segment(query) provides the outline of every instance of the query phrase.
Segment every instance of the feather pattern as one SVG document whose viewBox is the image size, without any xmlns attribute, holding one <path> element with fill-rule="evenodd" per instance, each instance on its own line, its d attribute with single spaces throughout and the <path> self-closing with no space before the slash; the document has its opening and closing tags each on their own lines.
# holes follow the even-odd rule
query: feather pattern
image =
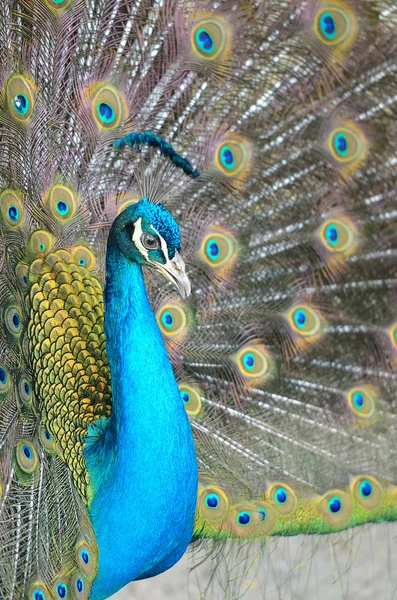
<svg viewBox="0 0 397 600">
<path fill-rule="evenodd" d="M 0 0 L 0 540 L 0 597 L 10 599 L 90 598 L 92 584 L 111 575 L 101 572 L 102 532 L 94 529 L 92 508 L 102 476 L 86 467 L 93 447 L 106 437 L 112 412 L 112 375 L 106 349 L 103 296 L 108 231 L 115 218 L 142 198 L 166 205 L 178 220 L 192 287 L 192 298 L 182 301 L 169 283 L 152 271 L 145 272 L 146 287 L 176 377 L 194 437 L 199 475 L 193 542 L 227 571 L 230 552 L 225 540 L 235 540 L 241 555 L 262 554 L 268 536 L 331 533 L 366 523 L 397 520 L 396 391 L 397 321 L 396 194 L 397 8 L 393 0 L 272 0 L 247 3 L 173 0 Z M 224 589 L 238 584 L 224 574 Z M 143 575 L 154 574 L 149 564 Z"/>
</svg>

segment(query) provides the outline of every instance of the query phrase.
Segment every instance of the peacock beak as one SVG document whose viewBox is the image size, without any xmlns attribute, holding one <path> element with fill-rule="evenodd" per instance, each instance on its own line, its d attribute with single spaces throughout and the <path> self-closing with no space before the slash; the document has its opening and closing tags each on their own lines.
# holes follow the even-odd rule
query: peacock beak
<svg viewBox="0 0 397 600">
<path fill-rule="evenodd" d="M 191 292 L 191 284 L 185 270 L 185 264 L 180 254 L 176 251 L 173 259 L 167 261 L 166 265 L 157 265 L 157 267 L 167 279 L 175 285 L 179 292 L 182 298 L 187 298 Z"/>
</svg>

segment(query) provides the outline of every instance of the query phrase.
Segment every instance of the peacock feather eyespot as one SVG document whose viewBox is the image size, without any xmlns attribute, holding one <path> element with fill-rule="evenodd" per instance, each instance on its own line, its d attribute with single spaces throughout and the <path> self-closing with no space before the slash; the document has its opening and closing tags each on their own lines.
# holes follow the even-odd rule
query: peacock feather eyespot
<svg viewBox="0 0 397 600">
<path fill-rule="evenodd" d="M 180 384 L 179 387 L 180 392 L 187 414 L 193 416 L 198 415 L 202 409 L 201 392 L 193 387 L 185 384 Z"/>
<path fill-rule="evenodd" d="M 266 504 L 262 502 L 255 502 L 254 505 L 255 514 L 258 515 L 259 523 L 256 532 L 259 535 L 266 535 L 270 533 L 273 529 L 276 523 L 276 516 L 275 512 L 271 506 Z"/>
<path fill-rule="evenodd" d="M 199 15 L 193 26 L 191 33 L 191 45 L 194 55 L 205 61 L 224 61 L 229 57 L 231 49 L 232 35 L 231 27 L 225 18 L 220 15 L 212 14 L 206 15 Z"/>
<path fill-rule="evenodd" d="M 45 193 L 45 202 L 48 206 L 51 213 L 58 221 L 65 222 L 70 221 L 75 214 L 77 209 L 81 202 L 76 193 L 69 188 L 63 185 L 55 184 Z"/>
<path fill-rule="evenodd" d="M 217 169 L 222 175 L 228 178 L 234 178 L 241 182 L 245 181 L 250 172 L 252 155 L 252 150 L 251 145 L 244 137 L 234 134 L 220 142 L 216 148 L 214 162 Z"/>
<path fill-rule="evenodd" d="M 120 126 L 124 121 L 127 116 L 127 104 L 124 94 L 112 84 L 102 82 L 94 87 L 90 92 L 92 107 L 92 115 L 99 128 L 103 130 L 112 130 Z"/>
<path fill-rule="evenodd" d="M 287 317 L 292 330 L 296 334 L 305 338 L 311 338 L 310 341 L 313 341 L 319 337 L 323 329 L 323 319 L 318 311 L 308 305 L 303 304 L 295 306 L 287 313 Z"/>
<path fill-rule="evenodd" d="M 231 531 L 232 535 L 241 538 L 245 538 L 264 532 L 259 530 L 259 528 L 263 522 L 263 516 L 257 509 L 257 504 L 245 503 L 233 507 L 228 514 L 225 523 L 225 527 Z"/>
<path fill-rule="evenodd" d="M 93 548 L 89 545 L 84 537 L 76 546 L 76 557 L 78 566 L 83 575 L 90 581 L 92 581 L 96 575 L 97 565 L 97 555 Z"/>
<path fill-rule="evenodd" d="M 22 314 L 20 308 L 16 306 L 12 305 L 5 310 L 4 315 L 5 324 L 8 331 L 15 336 L 20 336 L 22 329 Z"/>
<path fill-rule="evenodd" d="M 82 574 L 77 572 L 71 580 L 71 584 L 72 596 L 77 599 L 82 600 L 88 600 L 89 596 L 89 587 L 88 583 L 85 579 Z"/>
<path fill-rule="evenodd" d="M 24 75 L 18 74 L 10 77 L 6 83 L 6 93 L 9 110 L 13 117 L 18 121 L 27 123 L 31 118 L 34 108 L 36 96 L 36 88 L 32 81 Z"/>
<path fill-rule="evenodd" d="M 39 428 L 39 440 L 41 445 L 47 453 L 51 454 L 55 453 L 57 449 L 56 446 L 56 442 L 54 438 L 48 429 L 47 429 L 42 423 Z"/>
<path fill-rule="evenodd" d="M 368 148 L 368 141 L 362 129 L 357 125 L 350 121 L 340 122 L 338 127 L 333 128 L 328 135 L 326 144 L 329 152 L 334 161 L 342 168 L 342 175 L 344 172 L 348 175 L 356 171 L 367 156 Z"/>
<path fill-rule="evenodd" d="M 72 1 L 73 0 L 45 0 L 47 5 L 52 9 L 57 12 L 59 12 L 63 11 L 67 8 L 68 8 Z"/>
<path fill-rule="evenodd" d="M 257 344 L 259 345 L 250 345 L 242 347 L 238 352 L 231 357 L 233 361 L 236 365 L 240 374 L 245 381 L 246 385 L 259 385 L 267 380 L 272 373 L 274 364 L 270 355 L 264 346 Z"/>
<path fill-rule="evenodd" d="M 18 466 L 24 474 L 31 475 L 38 469 L 39 462 L 36 450 L 33 445 L 33 444 L 26 440 L 20 440 L 17 444 L 15 450 L 15 455 L 16 461 Z"/>
<path fill-rule="evenodd" d="M 207 233 L 202 241 L 198 257 L 218 273 L 221 273 L 232 268 L 237 258 L 237 242 L 233 235 L 225 229 L 218 228 Z"/>
<path fill-rule="evenodd" d="M 357 246 L 358 242 L 358 238 L 357 231 L 353 223 L 347 217 L 341 216 L 331 219 L 327 219 L 323 225 L 319 228 L 319 235 L 322 243 L 329 252 L 348 255 L 353 253 Z"/>
<path fill-rule="evenodd" d="M 0 394 L 1 394 L 5 392 L 9 389 L 10 385 L 10 377 L 9 372 L 5 365 L 0 364 Z"/>
<path fill-rule="evenodd" d="M 370 510 L 376 509 L 382 501 L 383 493 L 382 485 L 373 477 L 368 475 L 362 475 L 355 478 L 352 482 L 350 487 L 353 495 L 358 504 L 365 509 Z"/>
<path fill-rule="evenodd" d="M 374 415 L 376 410 L 376 400 L 374 391 L 368 386 L 363 386 L 359 387 L 354 387 L 347 392 L 348 403 L 354 415 L 365 420 L 371 419 Z"/>
<path fill-rule="evenodd" d="M 161 331 L 166 337 L 178 339 L 186 335 L 188 326 L 188 317 L 187 312 L 181 304 L 175 301 L 173 301 L 162 306 L 157 312 L 157 320 Z"/>
<path fill-rule="evenodd" d="M 22 224 L 24 216 L 23 204 L 19 192 L 9 189 L 7 189 L 0 193 L 0 207 L 2 219 L 6 224 L 12 228 L 18 227 Z"/>
<path fill-rule="evenodd" d="M 23 405 L 28 406 L 32 403 L 33 392 L 31 387 L 31 383 L 25 378 L 23 377 L 19 380 L 18 387 L 18 393 L 19 399 Z"/>
<path fill-rule="evenodd" d="M 276 512 L 282 515 L 288 515 L 292 513 L 295 509 L 297 505 L 297 499 L 296 495 L 290 486 L 286 484 L 282 483 L 272 483 L 269 487 L 266 493 L 267 499 L 268 497 L 273 507 Z"/>
<path fill-rule="evenodd" d="M 86 247 L 82 245 L 72 247 L 71 252 L 74 262 L 80 266 L 85 267 L 90 272 L 95 266 L 96 260 L 94 254 Z"/>
<path fill-rule="evenodd" d="M 30 600 L 50 600 L 52 597 L 46 585 L 39 581 L 35 581 L 30 585 L 27 597 Z"/>
<path fill-rule="evenodd" d="M 58 582 L 55 589 L 57 596 L 63 600 L 63 599 L 67 598 L 68 594 L 68 588 L 65 582 Z"/>
<path fill-rule="evenodd" d="M 332 2 L 323 3 L 315 15 L 314 20 L 314 31 L 320 41 L 325 45 L 340 52 L 345 52 L 353 43 L 357 33 L 357 22 L 355 14 L 345 3 L 336 0 Z"/>
<path fill-rule="evenodd" d="M 390 328 L 388 333 L 389 333 L 390 338 L 392 345 L 395 348 L 393 349 L 397 349 L 397 324 L 393 324 Z"/>
<path fill-rule="evenodd" d="M 28 266 L 24 263 L 19 263 L 16 268 L 16 276 L 19 287 L 24 291 L 26 291 L 29 287 L 29 270 Z"/>
<path fill-rule="evenodd" d="M 345 526 L 351 518 L 352 510 L 352 502 L 350 497 L 347 493 L 340 490 L 332 490 L 328 492 L 320 499 L 318 507 L 320 512 L 328 524 L 336 528 Z"/>
<path fill-rule="evenodd" d="M 216 486 L 205 486 L 199 495 L 198 502 L 198 508 L 201 514 L 208 520 L 218 520 L 224 518 L 228 509 L 229 502 L 225 492 L 220 488 Z"/>
<path fill-rule="evenodd" d="M 52 248 L 54 243 L 52 234 L 47 231 L 43 230 L 36 230 L 30 237 L 28 245 L 29 251 L 32 256 L 43 256 L 49 253 Z"/>
</svg>

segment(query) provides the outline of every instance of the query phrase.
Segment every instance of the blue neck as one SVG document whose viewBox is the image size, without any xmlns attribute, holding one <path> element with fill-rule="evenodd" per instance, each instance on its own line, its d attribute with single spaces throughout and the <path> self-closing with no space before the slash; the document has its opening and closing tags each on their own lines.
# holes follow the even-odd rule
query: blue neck
<svg viewBox="0 0 397 600">
<path fill-rule="evenodd" d="M 131 580 L 157 574 L 172 566 L 184 553 L 191 538 L 195 511 L 197 488 L 197 465 L 191 427 L 184 408 L 159 328 L 147 297 L 140 265 L 127 260 L 109 239 L 107 255 L 107 282 L 105 292 L 105 333 L 112 380 L 112 415 L 101 439 L 85 452 L 93 497 L 89 508 L 100 552 L 99 571 L 91 595 L 92 600 L 107 598 Z"/>
</svg>

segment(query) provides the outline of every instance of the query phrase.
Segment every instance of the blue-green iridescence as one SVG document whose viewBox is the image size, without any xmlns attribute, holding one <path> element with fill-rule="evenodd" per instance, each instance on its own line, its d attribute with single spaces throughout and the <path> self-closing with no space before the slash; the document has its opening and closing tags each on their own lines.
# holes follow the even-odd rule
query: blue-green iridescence
<svg viewBox="0 0 397 600">
<path fill-rule="evenodd" d="M 283 488 L 278 488 L 275 494 L 275 498 L 277 503 L 281 504 L 285 504 L 288 498 L 288 496 L 287 491 Z"/>
<path fill-rule="evenodd" d="M 366 480 L 364 480 L 360 485 L 360 493 L 364 498 L 368 498 L 372 493 L 372 485 L 370 481 Z"/>
<path fill-rule="evenodd" d="M 61 200 L 57 202 L 56 208 L 58 213 L 62 216 L 64 216 L 68 214 L 70 209 L 69 208 L 68 204 L 65 201 Z"/>
<path fill-rule="evenodd" d="M 346 156 L 348 152 L 348 144 L 346 135 L 342 133 L 339 133 L 335 135 L 334 140 L 334 148 L 337 154 L 338 154 L 342 157 Z"/>
<path fill-rule="evenodd" d="M 254 353 L 249 352 L 244 355 L 243 360 L 244 367 L 248 370 L 252 370 L 254 368 L 255 364 L 255 358 L 253 354 Z"/>
<path fill-rule="evenodd" d="M 325 234 L 326 236 L 327 242 L 332 246 L 336 246 L 338 242 L 338 237 L 339 237 L 337 225 L 336 225 L 332 223 L 327 226 Z"/>
<path fill-rule="evenodd" d="M 294 315 L 294 322 L 296 326 L 300 329 L 301 329 L 305 326 L 306 320 L 306 313 L 303 309 L 299 309 Z"/>
<path fill-rule="evenodd" d="M 164 326 L 168 329 L 172 327 L 174 320 L 170 312 L 166 310 L 162 316 L 162 322 Z"/>
<path fill-rule="evenodd" d="M 353 401 L 354 405 L 357 410 L 361 410 L 363 408 L 364 404 L 364 396 L 362 392 L 355 392 L 353 396 Z"/>
<path fill-rule="evenodd" d="M 13 101 L 14 107 L 16 111 L 17 112 L 21 115 L 23 116 L 24 115 L 28 112 L 29 108 L 29 101 L 26 95 L 19 93 L 21 94 L 16 95 Z"/>
<path fill-rule="evenodd" d="M 261 507 L 258 511 L 259 515 L 261 516 L 261 520 L 264 521 L 267 519 L 267 512 L 265 508 Z"/>
<path fill-rule="evenodd" d="M 320 18 L 320 25 L 321 33 L 326 37 L 331 40 L 335 38 L 337 33 L 335 21 L 331 13 L 327 12 L 322 14 Z"/>
<path fill-rule="evenodd" d="M 104 102 L 100 102 L 98 105 L 97 110 L 98 115 L 101 121 L 108 124 L 108 123 L 112 123 L 115 119 L 116 115 L 114 110 L 110 104 Z"/>
<path fill-rule="evenodd" d="M 46 600 L 46 598 L 44 594 L 39 590 L 35 590 L 33 593 L 33 596 L 34 600 Z"/>
<path fill-rule="evenodd" d="M 8 209 L 8 214 L 11 221 L 17 222 L 19 219 L 19 210 L 17 206 L 13 205 L 10 205 Z"/>
<path fill-rule="evenodd" d="M 18 312 L 14 312 L 12 316 L 12 322 L 14 327 L 16 331 L 19 330 L 21 322 L 19 313 Z"/>
<path fill-rule="evenodd" d="M 328 510 L 334 514 L 336 514 L 341 511 L 342 506 L 342 503 L 340 498 L 336 496 L 335 495 L 328 503 Z"/>
<path fill-rule="evenodd" d="M 31 460 L 33 458 L 33 454 L 30 447 L 27 445 L 23 445 L 22 448 L 22 450 L 27 459 Z"/>
<path fill-rule="evenodd" d="M 0 385 L 5 385 L 7 382 L 7 371 L 2 367 L 0 367 Z"/>
<path fill-rule="evenodd" d="M 220 158 L 223 166 L 227 169 L 233 169 L 235 166 L 235 162 L 233 153 L 229 146 L 225 145 L 226 146 L 223 146 L 220 152 Z"/>
<path fill-rule="evenodd" d="M 83 561 L 87 566 L 90 561 L 90 556 L 89 552 L 85 549 L 82 549 L 80 552 L 80 556 Z"/>
<path fill-rule="evenodd" d="M 181 394 L 182 399 L 184 403 L 185 404 L 186 404 L 190 403 L 191 399 L 190 396 L 187 391 L 182 391 Z"/>
<path fill-rule="evenodd" d="M 249 512 L 247 511 L 241 511 L 237 516 L 237 521 L 239 525 L 246 526 L 250 524 L 251 520 L 251 516 Z"/>
<path fill-rule="evenodd" d="M 216 509 L 218 507 L 219 503 L 219 499 L 218 495 L 213 493 L 214 494 L 209 494 L 205 499 L 205 504 L 208 508 L 212 509 Z"/>
<path fill-rule="evenodd" d="M 201 28 L 196 31 L 195 38 L 196 42 L 201 51 L 207 54 L 211 54 L 215 51 L 215 46 L 212 38 L 208 31 L 203 28 Z"/>
<path fill-rule="evenodd" d="M 206 247 L 206 251 L 207 255 L 210 260 L 216 260 L 219 258 L 219 254 L 220 250 L 219 251 L 219 246 L 215 239 L 210 239 L 207 243 Z"/>
<path fill-rule="evenodd" d="M 56 589 L 58 596 L 63 599 L 67 597 L 68 593 L 68 589 L 65 583 L 62 582 L 57 584 Z"/>
</svg>

